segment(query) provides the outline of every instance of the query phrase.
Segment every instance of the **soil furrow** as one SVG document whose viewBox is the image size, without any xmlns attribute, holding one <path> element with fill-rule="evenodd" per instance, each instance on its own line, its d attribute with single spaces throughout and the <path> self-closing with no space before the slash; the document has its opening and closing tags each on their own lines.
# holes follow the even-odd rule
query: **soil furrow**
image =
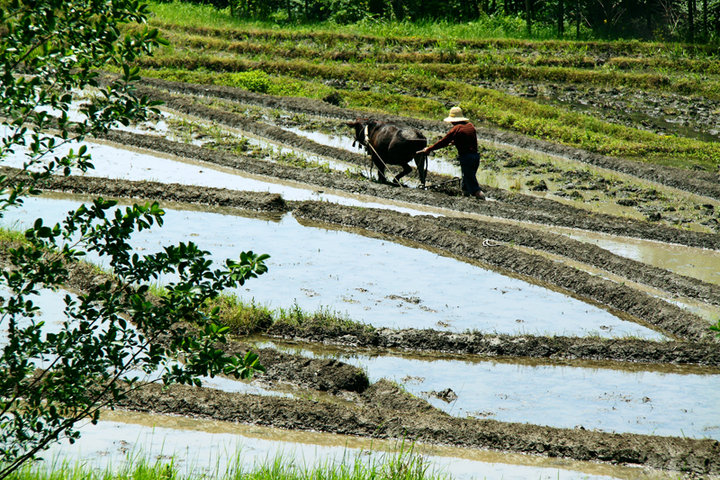
<svg viewBox="0 0 720 480">
<path fill-rule="evenodd" d="M 178 201 L 184 198 L 196 203 L 213 204 L 249 209 L 264 208 L 268 211 L 277 212 L 293 208 L 296 217 L 348 227 L 358 228 L 413 241 L 432 248 L 441 248 L 454 255 L 482 262 L 505 271 L 511 272 L 548 284 L 626 313 L 671 335 L 689 339 L 705 339 L 711 337 L 706 321 L 673 305 L 644 293 L 536 255 L 531 255 L 503 245 L 486 249 L 477 238 L 440 227 L 433 217 L 415 217 L 386 210 L 360 209 L 319 202 L 301 202 L 287 205 L 279 195 L 263 194 L 237 195 L 228 190 L 144 182 L 111 181 L 82 177 L 60 177 L 49 180 L 48 188 L 77 193 L 87 193 L 126 198 L 148 198 Z M 214 196 L 220 197 L 218 203 L 213 200 Z"/>
<path fill-rule="evenodd" d="M 481 202 L 440 192 L 403 188 L 395 188 L 373 182 L 354 180 L 340 173 L 325 173 L 268 162 L 222 152 L 213 151 L 193 145 L 175 142 L 156 136 L 113 131 L 104 137 L 113 142 L 234 168 L 248 173 L 284 179 L 346 192 L 370 195 L 382 198 L 491 216 L 581 229 L 711 249 L 720 249 L 720 235 L 716 234 L 683 230 L 647 222 L 590 212 L 554 201 L 488 188 L 488 193 L 499 201 Z"/>
<path fill-rule="evenodd" d="M 472 331 L 459 333 L 426 329 L 356 329 L 329 328 L 325 325 L 315 325 L 311 322 L 301 326 L 278 321 L 267 329 L 266 334 L 272 337 L 302 342 L 332 344 L 339 346 L 415 352 L 430 352 L 491 357 L 536 358 L 572 360 L 595 360 L 655 364 L 698 365 L 720 367 L 720 350 L 715 342 L 657 341 L 638 339 L 614 339 L 590 337 L 542 336 L 492 334 Z"/>
<path fill-rule="evenodd" d="M 175 385 L 165 391 L 161 385 L 149 385 L 135 392 L 118 406 L 136 411 L 181 414 L 212 419 L 293 429 L 310 430 L 379 438 L 399 439 L 477 448 L 485 448 L 582 460 L 591 460 L 645 466 L 669 470 L 707 474 L 720 472 L 720 441 L 633 434 L 619 434 L 579 429 L 566 429 L 496 421 L 452 417 L 433 408 L 426 402 L 411 396 L 387 381 L 380 381 L 368 388 L 353 406 L 308 399 L 292 399 L 228 393 L 214 390 Z"/>
<path fill-rule="evenodd" d="M 478 135 L 481 139 L 562 157 L 627 174 L 650 181 L 669 186 L 700 195 L 720 199 L 720 186 L 717 175 L 712 172 L 693 170 L 693 171 L 607 156 L 585 151 L 577 148 L 553 143 L 519 134 L 485 126 L 477 126 Z M 230 87 L 181 83 L 157 79 L 144 79 L 144 83 L 154 87 L 184 94 L 214 97 L 255 105 L 341 119 L 349 119 L 368 116 L 367 112 L 341 108 L 318 100 L 292 97 L 278 97 L 250 92 Z M 437 132 L 445 132 L 447 127 L 441 122 L 382 114 L 383 119 L 407 124 L 414 127 Z M 145 93 L 152 95 L 152 90 Z"/>
<path fill-rule="evenodd" d="M 568 237 L 505 223 L 450 217 L 438 217 L 436 222 L 451 230 L 458 230 L 473 236 L 480 240 L 489 239 L 524 246 L 558 255 L 599 268 L 639 283 L 651 286 L 673 294 L 698 299 L 709 304 L 720 305 L 720 285 L 711 284 L 698 279 L 674 273 L 667 270 L 614 254 L 596 245 L 582 242 Z"/>
<path fill-rule="evenodd" d="M 442 249 L 453 255 L 481 262 L 502 270 L 533 279 L 534 283 L 547 284 L 625 313 L 674 336 L 690 340 L 711 339 L 712 335 L 707 322 L 701 318 L 667 302 L 631 288 L 536 255 L 532 255 L 504 245 L 486 247 L 477 239 L 438 226 L 433 218 L 417 217 L 386 210 L 352 208 L 320 202 L 302 202 L 292 211 L 296 217 L 375 232 L 420 243 L 426 246 Z"/>
</svg>

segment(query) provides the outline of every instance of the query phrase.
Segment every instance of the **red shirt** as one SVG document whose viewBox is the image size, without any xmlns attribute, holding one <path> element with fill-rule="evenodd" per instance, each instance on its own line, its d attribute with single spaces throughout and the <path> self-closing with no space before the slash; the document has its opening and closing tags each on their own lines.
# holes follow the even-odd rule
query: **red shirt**
<svg viewBox="0 0 720 480">
<path fill-rule="evenodd" d="M 458 155 L 462 155 L 468 153 L 478 153 L 476 130 L 473 124 L 469 122 L 463 122 L 461 123 L 456 123 L 451 129 L 448 134 L 429 148 L 428 152 L 442 148 L 454 143 L 458 151 Z"/>
</svg>

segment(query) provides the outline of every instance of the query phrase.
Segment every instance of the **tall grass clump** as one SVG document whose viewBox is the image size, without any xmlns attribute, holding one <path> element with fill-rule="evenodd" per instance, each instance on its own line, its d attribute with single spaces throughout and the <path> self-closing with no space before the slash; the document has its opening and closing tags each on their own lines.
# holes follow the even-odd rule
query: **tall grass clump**
<svg viewBox="0 0 720 480">
<path fill-rule="evenodd" d="M 222 324 L 230 328 L 230 333 L 237 335 L 248 335 L 260 333 L 270 333 L 290 327 L 294 330 L 307 331 L 319 330 L 331 334 L 366 333 L 374 330 L 372 326 L 357 322 L 338 312 L 327 307 L 322 307 L 314 311 L 307 311 L 303 309 L 296 303 L 287 308 L 270 309 L 269 307 L 256 303 L 254 299 L 249 302 L 245 302 L 233 295 L 222 295 L 206 304 L 207 309 L 217 308 Z"/>
<path fill-rule="evenodd" d="M 233 295 L 222 295 L 206 303 L 208 309 L 217 308 L 219 312 L 220 318 L 224 325 L 230 328 L 230 332 L 237 335 L 247 335 L 266 331 L 273 324 L 273 314 L 271 310 L 265 306 L 257 304 L 254 299 L 248 303 L 242 301 Z"/>
<path fill-rule="evenodd" d="M 380 454 L 370 451 L 348 452 L 346 457 L 340 463 L 331 459 L 317 465 L 304 466 L 295 459 L 278 455 L 262 463 L 247 467 L 242 465 L 242 452 L 236 453 L 234 458 L 224 470 L 207 473 L 180 473 L 175 459 L 154 462 L 148 459 L 136 457 L 123 468 L 114 470 L 110 467 L 100 470 L 91 468 L 85 463 L 70 464 L 54 462 L 50 465 L 38 464 L 28 466 L 10 476 L 8 480 L 209 480 L 213 479 L 234 480 L 395 480 L 450 480 L 449 476 L 433 471 L 425 458 L 414 452 L 413 448 L 407 448 L 401 445 L 399 451 Z"/>
</svg>

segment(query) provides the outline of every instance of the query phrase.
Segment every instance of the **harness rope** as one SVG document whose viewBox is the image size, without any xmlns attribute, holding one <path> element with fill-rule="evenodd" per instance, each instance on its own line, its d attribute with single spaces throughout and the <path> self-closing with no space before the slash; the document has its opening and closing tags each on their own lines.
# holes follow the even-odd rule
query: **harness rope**
<svg viewBox="0 0 720 480">
<path fill-rule="evenodd" d="M 368 135 L 369 131 L 368 125 L 366 125 L 363 131 L 364 139 L 363 139 L 365 146 L 370 148 L 374 153 L 377 157 L 382 165 L 384 166 L 386 171 L 391 171 L 390 169 L 376 150 L 369 141 Z M 372 161 L 370 169 L 371 168 L 370 172 L 372 172 Z"/>
</svg>

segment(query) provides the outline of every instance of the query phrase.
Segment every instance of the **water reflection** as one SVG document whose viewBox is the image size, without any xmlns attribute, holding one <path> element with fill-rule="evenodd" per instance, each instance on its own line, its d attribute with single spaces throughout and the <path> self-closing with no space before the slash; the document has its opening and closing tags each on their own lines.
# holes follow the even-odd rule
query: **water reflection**
<svg viewBox="0 0 720 480">
<path fill-rule="evenodd" d="M 503 333 L 621 336 L 631 335 L 646 338 L 663 338 L 660 334 L 642 326 L 622 320 L 604 310 L 545 288 L 428 251 L 341 231 L 304 227 L 288 215 L 279 223 L 217 213 L 167 209 L 163 228 L 140 233 L 133 238 L 136 251 L 143 253 L 157 252 L 165 245 L 191 240 L 211 252 L 216 261 L 237 257 L 242 249 L 271 253 L 269 273 L 234 291 L 247 301 L 254 300 L 273 308 L 286 307 L 296 304 L 308 312 L 328 307 L 355 320 L 381 327 L 400 328 L 435 328 L 459 331 L 471 329 Z M 35 198 L 27 200 L 23 207 L 7 212 L 2 225 L 28 225 L 30 219 L 43 215 L 49 223 L 59 220 L 66 211 L 77 206 L 77 201 Z"/>
</svg>

